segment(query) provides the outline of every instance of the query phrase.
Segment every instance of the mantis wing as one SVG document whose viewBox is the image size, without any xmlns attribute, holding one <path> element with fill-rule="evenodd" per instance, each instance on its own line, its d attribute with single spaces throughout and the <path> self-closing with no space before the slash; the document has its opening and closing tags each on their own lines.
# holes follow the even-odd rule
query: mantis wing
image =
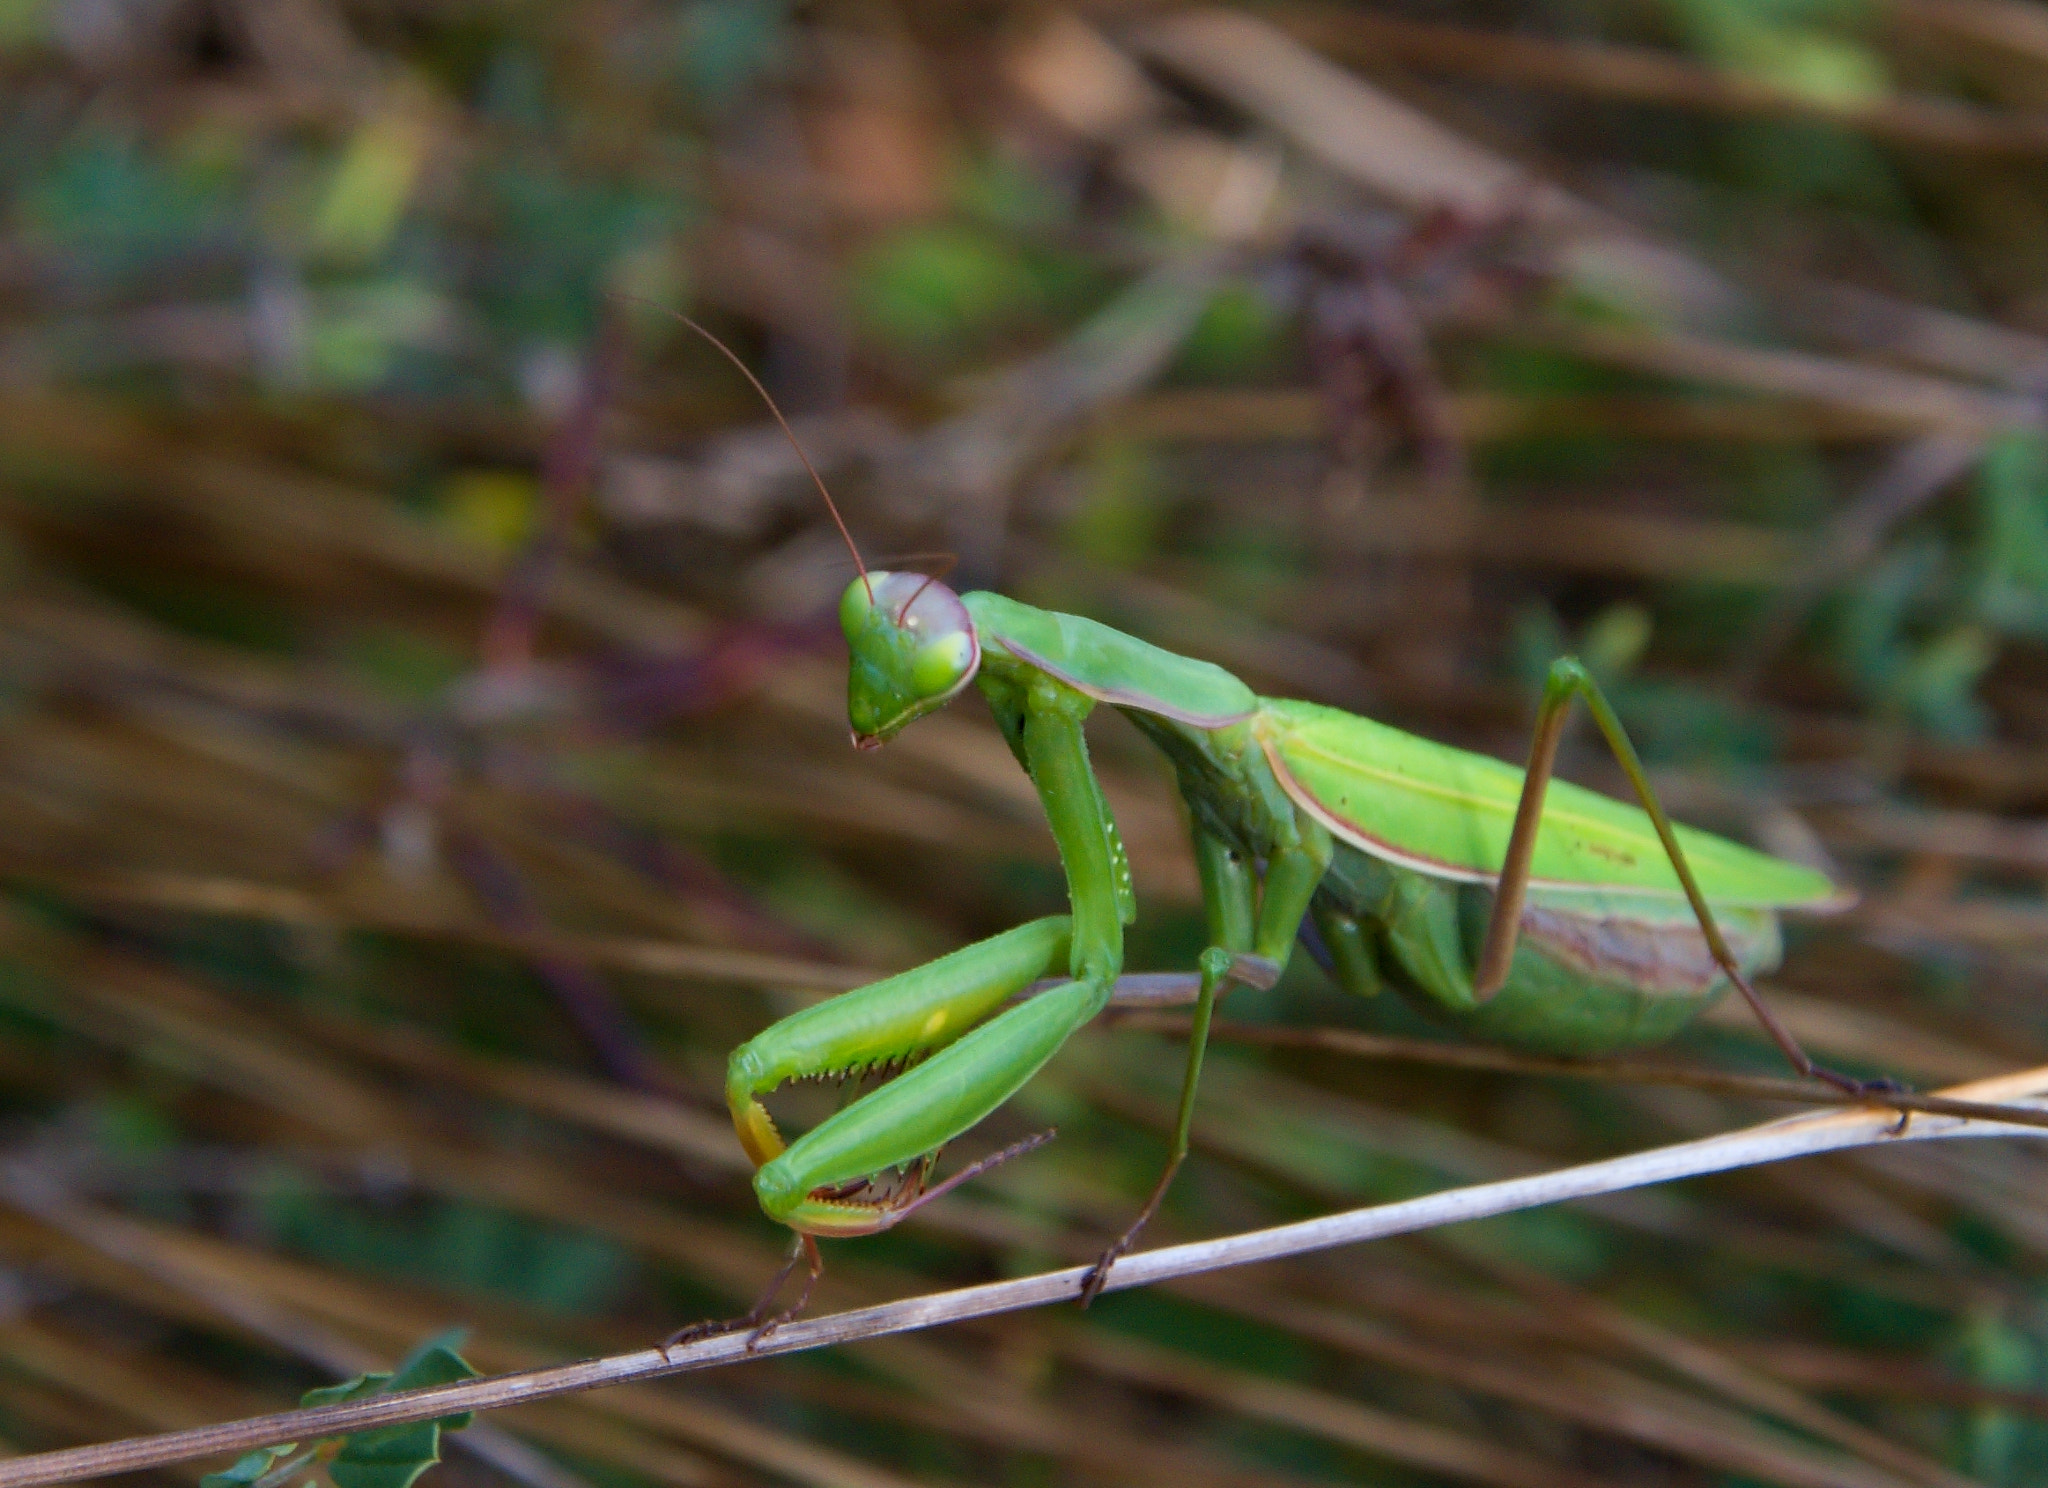
<svg viewBox="0 0 2048 1488">
<path fill-rule="evenodd" d="M 1298 701 L 1263 700 L 1255 727 L 1269 762 L 1287 794 L 1340 838 L 1368 854 L 1434 877 L 1483 882 L 1494 880 L 1504 857 L 1525 775 L 1520 767 L 1434 742 L 1338 710 Z M 1564 781 L 1549 783 L 1532 864 L 1531 889 L 1681 896 L 1682 889 L 1646 812 Z M 1676 836 L 1707 899 L 1718 904 L 1779 908 L 1836 908 L 1847 899 L 1824 875 L 1682 825 Z"/>
</svg>

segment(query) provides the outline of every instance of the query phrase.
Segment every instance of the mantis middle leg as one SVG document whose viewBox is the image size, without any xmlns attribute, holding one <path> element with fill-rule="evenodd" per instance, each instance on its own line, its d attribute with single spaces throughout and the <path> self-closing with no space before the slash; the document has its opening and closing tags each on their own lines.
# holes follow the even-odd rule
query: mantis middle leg
<svg viewBox="0 0 2048 1488">
<path fill-rule="evenodd" d="M 1125 1232 L 1105 1250 L 1085 1279 L 1080 1299 L 1084 1308 L 1100 1293 L 1117 1258 L 1128 1252 L 1163 1200 L 1189 1150 L 1194 1107 L 1214 1005 L 1220 994 L 1239 982 L 1270 986 L 1284 968 L 1300 924 L 1332 856 L 1332 844 L 1321 824 L 1303 818 L 1300 842 L 1277 847 L 1269 860 L 1262 893 L 1243 855 L 1213 835 L 1197 828 L 1193 839 L 1211 942 L 1200 958 L 1200 988 L 1192 1017 L 1186 1066 L 1169 1156 L 1147 1200 Z"/>
<path fill-rule="evenodd" d="M 1473 984 L 1474 995 L 1483 1002 L 1498 992 L 1507 980 L 1517 941 L 1546 790 L 1572 702 L 1582 698 L 1606 742 L 1625 772 L 1673 867 L 1714 961 L 1738 990 L 1763 1028 L 1797 1071 L 1853 1095 L 1882 1095 L 1899 1089 L 1892 1081 L 1863 1082 L 1821 1066 L 1812 1060 L 1755 989 L 1728 946 L 1680 846 L 1670 822 L 1617 715 L 1591 675 L 1576 658 L 1566 657 L 1553 663 L 1546 680 L 1525 777 Z"/>
</svg>

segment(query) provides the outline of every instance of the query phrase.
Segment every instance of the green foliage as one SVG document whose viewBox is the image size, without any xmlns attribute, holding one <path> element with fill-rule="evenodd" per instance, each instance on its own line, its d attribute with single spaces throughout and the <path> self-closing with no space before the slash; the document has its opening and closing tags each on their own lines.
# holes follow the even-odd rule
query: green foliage
<svg viewBox="0 0 2048 1488">
<path fill-rule="evenodd" d="M 1981 1405 L 1966 1412 L 1960 1419 L 1954 1449 L 1955 1466 L 1976 1480 L 2003 1488 L 2039 1483 L 2048 1467 L 2048 1424 L 1993 1405 Z M 1950 1351 L 1953 1365 L 1964 1378 L 1996 1391 L 2037 1392 L 2048 1382 L 2048 1347 L 2040 1336 L 2030 1333 L 1986 1306 L 1967 1319 Z"/>
<path fill-rule="evenodd" d="M 614 1296 L 634 1270 L 630 1259 L 615 1245 L 601 1238 L 476 1204 L 448 1200 L 414 1208 L 372 1210 L 293 1187 L 279 1186 L 265 1196 L 264 1214 L 276 1240 L 331 1262 L 376 1273 L 430 1279 L 466 1292 L 507 1297 L 537 1308 L 568 1314 L 592 1313 Z"/>
<path fill-rule="evenodd" d="M 130 1159 L 142 1159 L 168 1151 L 176 1145 L 179 1135 L 176 1125 L 157 1104 L 135 1092 L 108 1096 L 93 1103 L 82 1113 L 96 1147 L 112 1155 Z"/>
<path fill-rule="evenodd" d="M 0 0 L 0 53 L 16 49 L 23 49 L 48 40 L 50 0 Z"/>
<path fill-rule="evenodd" d="M 1864 695 L 1885 709 L 1948 739 L 1983 738 L 1991 718 L 1974 693 L 2007 638 L 2048 639 L 2048 457 L 2038 436 L 2013 432 L 1993 441 L 1977 474 L 1968 524 L 1961 529 L 1926 523 L 1894 544 L 1840 597 L 1832 617 L 1832 643 L 1838 664 Z"/>
<path fill-rule="evenodd" d="M 1195 326 L 1182 345 L 1170 375 L 1178 381 L 1217 382 L 1261 379 L 1273 375 L 1283 360 L 1291 319 L 1287 308 L 1253 284 L 1235 280 L 1222 286 L 1209 300 Z"/>
<path fill-rule="evenodd" d="M 1883 97 L 1890 91 L 1889 70 L 1878 52 L 1843 32 L 1868 22 L 1872 8 L 1858 0 L 1673 0 L 1672 10 L 1682 32 L 1705 57 L 1723 67 L 1776 84 L 1823 103 L 1855 104 Z"/>
<path fill-rule="evenodd" d="M 427 1422 L 383 1428 L 349 1435 L 326 1465 L 337 1488 L 407 1488 L 440 1458 L 441 1431 L 461 1429 L 470 1424 L 473 1414 L 465 1412 Z M 432 1340 L 414 1352 L 395 1372 L 366 1374 L 339 1385 L 308 1391 L 301 1403 L 308 1407 L 341 1403 L 384 1394 L 454 1383 L 477 1376 L 477 1372 L 445 1343 Z"/>
<path fill-rule="evenodd" d="M 246 647 L 257 652 L 288 653 L 304 641 L 299 615 L 262 594 L 201 581 L 173 571 L 126 566 L 93 575 L 100 590 L 180 634 Z"/>
<path fill-rule="evenodd" d="M 990 232 L 966 226 L 949 225 L 909 229 L 881 241 L 856 266 L 850 292 L 856 311 L 870 330 L 891 344 L 914 350 L 938 350 L 1036 309 L 1036 286 L 1024 255 Z"/>
<path fill-rule="evenodd" d="M 1778 740 L 1766 716 L 1713 688 L 1686 681 L 1659 677 L 1636 679 L 1618 688 L 1611 699 L 1644 760 L 1656 763 L 1752 767 L 1767 763 L 1778 754 Z"/>
<path fill-rule="evenodd" d="M 854 261 L 847 293 L 857 321 L 872 335 L 897 352 L 935 360 L 954 357 L 988 343 L 999 334 L 1040 321 L 1070 316 L 1093 299 L 1102 280 L 1083 262 L 1063 254 L 1021 247 L 1010 234 L 966 223 L 943 223 L 905 228 L 880 239 Z"/>
<path fill-rule="evenodd" d="M 598 293 L 608 286 L 611 271 L 686 224 L 690 213 L 672 192 L 646 191 L 634 183 L 575 175 L 544 157 L 493 167 L 482 178 L 480 194 L 493 222 L 494 249 L 480 295 L 499 332 L 521 342 L 583 343 L 594 329 Z"/>
<path fill-rule="evenodd" d="M 295 1473 L 316 1462 L 324 1463 L 336 1488 L 408 1488 L 440 1459 L 441 1433 L 469 1426 L 474 1413 L 464 1412 L 426 1422 L 386 1427 L 318 1441 L 303 1454 L 295 1443 L 263 1448 L 242 1457 L 229 1470 L 204 1476 L 201 1488 L 281 1488 Z M 301 1407 L 311 1408 L 361 1400 L 374 1396 L 450 1384 L 477 1377 L 477 1373 L 454 1349 L 455 1338 L 447 1337 L 422 1344 L 395 1371 L 363 1374 L 341 1384 L 309 1390 L 301 1399 Z"/>
<path fill-rule="evenodd" d="M 1587 1285 L 1595 1284 L 1611 1270 L 1620 1246 L 1611 1231 L 1564 1206 L 1526 1210 L 1445 1228 L 1443 1242 L 1485 1256 L 1535 1268 L 1557 1278 Z"/>
<path fill-rule="evenodd" d="M 1772 733 L 1760 713 L 1717 691 L 1667 677 L 1636 677 L 1636 668 L 1650 645 L 1654 621 L 1646 608 L 1624 600 L 1602 609 L 1581 628 L 1575 642 L 1549 607 L 1531 604 L 1518 611 L 1509 637 L 1510 669 L 1533 703 L 1540 697 L 1551 662 L 1566 654 L 1576 654 L 1608 694 L 1641 756 L 1651 763 L 1704 762 L 1720 765 L 1762 763 L 1773 755 Z"/>
<path fill-rule="evenodd" d="M 338 262 L 371 261 L 381 256 L 400 225 L 423 168 L 427 141 L 422 123 L 401 106 L 369 119 L 359 126 L 335 165 L 320 201 L 312 227 L 312 249 L 316 254 Z"/>
<path fill-rule="evenodd" d="M 391 695 L 425 701 L 439 696 L 466 671 L 468 660 L 450 647 L 417 630 L 388 625 L 364 627 L 347 635 L 339 646 L 341 660 L 347 668 Z"/>
<path fill-rule="evenodd" d="M 1879 103 L 1893 93 L 1891 70 L 1882 52 L 1864 38 L 1878 19 L 1875 8 L 1861 0 L 1669 0 L 1676 28 L 1690 47 L 1716 68 L 1770 84 L 1824 106 L 1851 108 Z M 1778 196 L 1843 204 L 1901 218 L 1910 215 L 1911 196 L 1889 159 L 1867 137 L 1827 125 L 1754 118 L 1734 120 L 1722 136 L 1718 153 L 1728 172 L 1745 187 Z"/>
<path fill-rule="evenodd" d="M 1633 670 L 1649 645 L 1653 623 L 1647 610 L 1633 602 L 1621 602 L 1603 609 L 1584 626 L 1575 645 L 1569 641 L 1554 611 L 1542 603 L 1525 606 L 1516 613 L 1510 635 L 1510 657 L 1515 677 L 1535 696 L 1540 696 L 1552 663 L 1567 654 L 1576 655 L 1604 690 L 1615 690 Z"/>
<path fill-rule="evenodd" d="M 967 218 L 985 226 L 1015 233 L 1030 233 L 1056 229 L 1065 216 L 1068 204 L 1042 174 L 1029 169 L 1022 161 L 1002 152 L 984 152 L 972 155 L 954 175 L 949 186 L 954 205 Z"/>
<path fill-rule="evenodd" d="M 227 1471 L 207 1474 L 201 1479 L 201 1488 L 270 1488 L 273 1481 L 282 1482 L 311 1460 L 311 1453 L 297 1456 L 297 1443 L 290 1443 L 259 1449 L 244 1456 Z"/>
<path fill-rule="evenodd" d="M 113 129 L 81 131 L 30 182 L 20 206 L 23 223 L 33 237 L 106 272 L 134 272 L 165 256 L 189 251 L 196 242 L 228 247 L 242 239 L 246 227 L 245 204 L 239 181 L 223 173 L 217 160 L 205 155 L 181 160 L 172 152 Z"/>
<path fill-rule="evenodd" d="M 1973 606 L 1984 622 L 2010 634 L 2048 640 L 2048 447 L 2037 434 L 2015 431 L 1996 439 L 1987 451 L 1975 484 L 1976 532 Z"/>
<path fill-rule="evenodd" d="M 1288 1330 L 1251 1319 L 1239 1313 L 1171 1299 L 1154 1290 L 1141 1288 L 1105 1295 L 1095 1306 L 1101 1307 L 1116 1331 L 1200 1357 L 1227 1357 L 1284 1380 L 1312 1377 L 1317 1363 L 1316 1354 Z"/>
<path fill-rule="evenodd" d="M 718 112 L 732 105 L 783 57 L 783 32 L 789 8 L 788 0 L 697 0 L 680 8 L 675 25 L 675 53 L 678 72 L 689 91 L 708 109 Z"/>
<path fill-rule="evenodd" d="M 1470 349 L 1463 359 L 1469 364 L 1470 376 L 1480 385 L 1498 391 L 1536 396 L 1549 395 L 1618 393 L 1641 390 L 1644 379 L 1622 371 L 1602 366 L 1566 352 L 1523 341 L 1505 340 Z M 1588 312 L 1587 318 L 1613 320 L 1613 314 Z"/>
<path fill-rule="evenodd" d="M 1156 554 L 1170 510 L 1163 497 L 1155 452 L 1148 443 L 1105 437 L 1092 442 L 1079 467 L 1075 505 L 1062 533 L 1071 550 L 1101 564 L 1138 565 Z"/>
</svg>

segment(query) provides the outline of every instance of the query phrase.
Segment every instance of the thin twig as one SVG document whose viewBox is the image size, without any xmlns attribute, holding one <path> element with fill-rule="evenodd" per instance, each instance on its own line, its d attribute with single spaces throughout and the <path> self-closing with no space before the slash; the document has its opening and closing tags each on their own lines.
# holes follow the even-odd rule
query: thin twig
<svg viewBox="0 0 2048 1488">
<path fill-rule="evenodd" d="M 261 1298 L 214 1282 L 147 1240 L 144 1230 L 126 1217 L 74 1200 L 48 1175 L 20 1159 L 0 1163 L 0 1200 L 86 1247 L 201 1303 L 235 1326 L 294 1356 L 345 1377 L 387 1367 L 390 1361 L 325 1328 Z M 489 1422 L 452 1439 L 452 1445 L 530 1488 L 589 1488 L 587 1481 Z"/>
<path fill-rule="evenodd" d="M 39 887 L 95 904 L 129 906 L 344 931 L 362 930 L 545 956 L 574 956 L 599 966 L 655 977 L 728 981 L 823 991 L 843 991 L 881 976 L 880 971 L 793 957 L 639 937 L 592 935 L 555 930 L 524 934 L 487 923 L 418 917 L 373 901 L 360 903 L 273 883 L 215 875 L 169 872 L 77 871 L 0 857 L 0 882 Z"/>
<path fill-rule="evenodd" d="M 1863 1106 L 1868 1102 L 1809 1080 L 1738 1074 L 1642 1060 L 1587 1059 L 1523 1054 L 1495 1048 L 1368 1033 L 1333 1027 L 1276 1027 L 1216 1019 L 1208 1036 L 1213 1040 L 1277 1047 L 1314 1048 L 1358 1057 L 1397 1060 L 1507 1073 L 1563 1076 L 1614 1082 L 1680 1086 L 1731 1095 L 1817 1106 Z M 2048 1112 L 1990 1106 L 1933 1095 L 1899 1092 L 1883 1098 L 1894 1109 L 2012 1123 L 2048 1129 Z M 1186 1037 L 1191 1024 L 1188 1016 L 1114 1007 L 1105 1017 L 1106 1025 Z"/>
<path fill-rule="evenodd" d="M 1731 116 L 1816 121 L 1856 130 L 1893 144 L 1994 156 L 2038 157 L 2048 151 L 2048 128 L 2038 116 L 1996 111 L 1941 97 L 1910 94 L 1840 101 L 1772 80 L 1704 67 L 1680 56 L 1643 47 L 1557 41 L 1518 33 L 1376 15 L 1346 7 L 1343 11 L 1293 8 L 1278 13 L 1278 22 L 1292 35 L 1345 62 L 1377 71 L 1398 65 L 1522 86 Z"/>
<path fill-rule="evenodd" d="M 549 441 L 541 475 L 541 499 L 534 534 L 501 587 L 494 610 L 484 626 L 480 649 L 486 672 L 520 672 L 533 664 L 539 624 L 554 577 L 568 551 L 571 534 L 596 473 L 602 451 L 604 422 L 624 370 L 628 340 L 616 317 L 607 311 L 600 316 L 598 328 L 584 361 L 575 400 Z"/>
<path fill-rule="evenodd" d="M 1752 694 L 1767 667 L 1800 630 L 1827 591 L 1869 561 L 1892 530 L 1920 510 L 1972 467 L 1983 453 L 1984 439 L 1971 435 L 1937 432 L 1900 445 L 1858 494 L 1827 526 L 1806 563 L 1757 621 L 1736 660 L 1730 683 L 1739 695 Z"/>
<path fill-rule="evenodd" d="M 543 1400 L 590 1389 L 901 1333 L 1077 1298 L 1090 1267 L 1077 1266 L 1024 1278 L 953 1290 L 786 1324 L 757 1343 L 737 1334 L 707 1339 L 665 1354 L 654 1349 L 407 1393 L 0 1461 L 0 1488 L 22 1488 L 134 1471 L 200 1458 Z M 1736 1132 L 1556 1171 L 1463 1188 L 1238 1235 L 1137 1253 L 1117 1262 L 1105 1289 L 1118 1290 L 1577 1199 L 1796 1157 L 1873 1145 L 1964 1137 L 2034 1135 L 2036 1127 L 1949 1117 L 1922 1117 L 1899 1133 L 1891 1111 L 1866 1108 L 1796 1117 Z M 1942 1098 L 1968 1102 L 2039 1102 L 2048 1097 L 2048 1066 L 1954 1088 Z"/>
</svg>

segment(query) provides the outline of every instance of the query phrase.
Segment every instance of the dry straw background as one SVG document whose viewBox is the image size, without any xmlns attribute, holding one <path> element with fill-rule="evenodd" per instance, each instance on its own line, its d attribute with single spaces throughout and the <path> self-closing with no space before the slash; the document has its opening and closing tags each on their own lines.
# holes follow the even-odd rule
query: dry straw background
<svg viewBox="0 0 2048 1488">
<path fill-rule="evenodd" d="M 1679 815 L 1831 868 L 1863 894 L 1851 913 L 1793 926 L 1771 998 L 1823 1059 L 1931 1089 L 2048 1065 L 2048 177 L 2048 14 L 2028 0 L 1606 0 L 1382 6 L 574 0 L 0 0 L 0 1445 L 20 1454 L 260 1414 L 454 1326 L 487 1371 L 635 1352 L 688 1320 L 742 1308 L 781 1259 L 721 1107 L 725 1053 L 784 1011 L 1059 905 L 1058 869 L 1029 787 L 973 699 L 872 755 L 847 749 L 832 606 L 848 560 L 745 384 L 657 308 L 687 309 L 730 338 L 785 404 L 870 556 L 949 551 L 965 580 L 1100 618 L 1252 680 L 1510 758 L 1522 752 L 1541 664 L 1571 646 L 1600 670 Z M 1535 1209 L 1113 1295 L 561 1398 L 495 1414 L 435 1473 L 443 1484 L 956 1484 L 2021 1485 L 2048 1477 L 2048 1150 L 2000 1139 L 1890 1143 Z M 1148 1243 L 1190 1242 L 1691 1141 L 1785 1114 L 1748 1088 L 1662 1072 L 1781 1073 L 1735 1008 L 1609 1080 L 1467 1056 L 1402 1007 L 1340 998 L 1304 956 L 1273 995 L 1237 993 L 1203 1093 L 1196 1154 Z M 1087 1031 L 949 1164 L 1056 1123 L 1060 1137 L 879 1238 L 830 1245 L 819 1314 L 1081 1264 L 1123 1223 L 1160 1159 L 1182 1052 L 1170 1029 L 1130 1016 Z M 1201 943 L 1192 869 L 1158 760 L 1108 717 L 1093 744 L 1140 883 L 1133 966 L 1183 965 Z M 1619 779 L 1588 733 L 1568 744 L 1568 774 L 1611 790 Z"/>
</svg>

